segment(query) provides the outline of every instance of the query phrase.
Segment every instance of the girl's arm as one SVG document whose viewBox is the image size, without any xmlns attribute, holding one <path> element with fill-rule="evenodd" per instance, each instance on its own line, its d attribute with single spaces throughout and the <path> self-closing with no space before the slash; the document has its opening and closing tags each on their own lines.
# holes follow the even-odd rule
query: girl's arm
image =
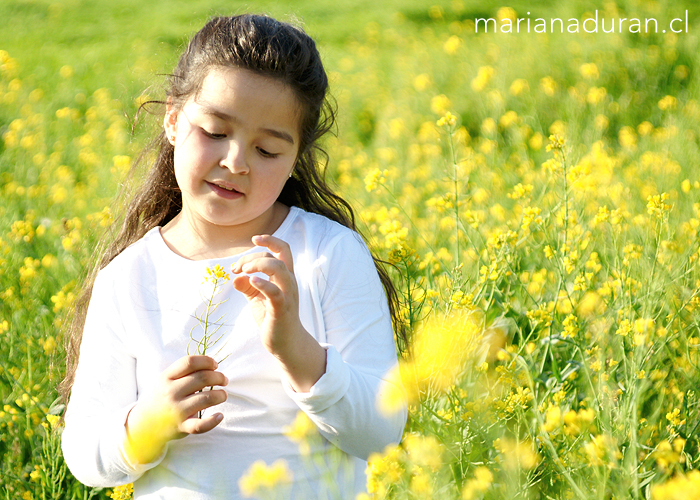
<svg viewBox="0 0 700 500">
<path fill-rule="evenodd" d="M 277 358 L 290 383 L 296 392 L 307 392 L 321 377 L 326 371 L 326 351 L 302 326 L 299 315 L 299 302 L 297 285 L 294 275 L 293 260 L 289 245 L 278 238 L 267 235 L 253 236 L 252 242 L 256 245 L 268 248 L 271 254 L 256 253 L 242 257 L 231 267 L 234 274 L 247 273 L 264 273 L 269 277 L 269 281 L 256 276 L 240 275 L 233 280 L 234 287 L 245 295 L 250 303 L 256 321 L 260 327 L 263 346 Z"/>
<path fill-rule="evenodd" d="M 373 452 L 381 451 L 386 445 L 400 441 L 407 415 L 406 405 L 399 404 L 398 410 L 387 415 L 380 410 L 379 401 L 389 394 L 404 394 L 399 381 L 389 376 L 397 363 L 392 327 L 385 294 L 368 250 L 357 234 L 346 230 L 341 237 L 336 238 L 325 248 L 323 257 L 312 272 L 318 285 L 326 337 L 324 345 L 319 344 L 299 323 L 298 305 L 287 314 L 280 304 L 296 304 L 296 289 L 288 246 L 279 239 L 268 236 L 256 237 L 254 243 L 268 248 L 272 254 L 253 254 L 241 259 L 234 268 L 234 272 L 263 272 L 271 276 L 270 282 L 258 278 L 238 276 L 233 284 L 261 309 L 256 316 L 263 332 L 263 340 L 282 365 L 288 380 L 287 393 L 313 421 L 324 436 L 344 451 L 365 459 Z M 299 358 L 274 352 L 274 346 L 285 345 L 284 337 L 286 332 L 293 332 L 288 338 L 304 339 L 304 345 L 312 346 L 299 350 Z M 323 350 L 323 373 L 318 370 L 318 347 Z M 309 386 L 299 384 L 299 375 L 314 383 Z M 277 320 L 285 317 L 287 322 Z"/>
<path fill-rule="evenodd" d="M 226 400 L 226 391 L 216 390 L 199 393 L 202 388 L 227 384 L 226 376 L 216 371 L 216 362 L 211 358 L 203 356 L 188 356 L 177 361 L 166 370 L 157 388 L 144 397 L 139 397 L 136 379 L 136 356 L 129 348 L 133 345 L 123 327 L 122 314 L 118 307 L 116 286 L 107 273 L 99 274 L 94 286 L 81 343 L 79 364 L 66 413 L 62 444 L 65 459 L 73 475 L 86 485 L 107 487 L 133 482 L 147 470 L 157 465 L 163 459 L 168 441 L 193 433 L 207 432 L 221 421 L 216 414 L 204 419 L 187 419 L 201 410 Z"/>
</svg>

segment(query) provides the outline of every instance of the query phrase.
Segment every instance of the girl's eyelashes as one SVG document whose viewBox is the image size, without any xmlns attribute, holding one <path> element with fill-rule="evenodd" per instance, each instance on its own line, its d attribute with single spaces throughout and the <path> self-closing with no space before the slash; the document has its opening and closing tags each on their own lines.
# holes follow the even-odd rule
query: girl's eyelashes
<svg viewBox="0 0 700 500">
<path fill-rule="evenodd" d="M 261 156 L 265 157 L 266 158 L 277 158 L 279 155 L 279 153 L 272 153 L 262 148 L 258 147 L 255 149 L 257 149 Z"/>
<path fill-rule="evenodd" d="M 261 147 L 256 147 L 256 149 L 261 156 L 265 158 L 273 159 L 278 157 L 281 153 L 273 153 Z M 218 133 L 210 132 L 206 129 L 202 127 L 199 127 L 204 135 L 212 139 L 225 139 L 228 135 Z"/>
<path fill-rule="evenodd" d="M 221 139 L 226 137 L 226 135 L 224 134 L 219 134 L 207 131 L 206 129 L 202 128 L 201 127 L 202 132 L 208 137 L 212 138 L 213 139 Z"/>
</svg>

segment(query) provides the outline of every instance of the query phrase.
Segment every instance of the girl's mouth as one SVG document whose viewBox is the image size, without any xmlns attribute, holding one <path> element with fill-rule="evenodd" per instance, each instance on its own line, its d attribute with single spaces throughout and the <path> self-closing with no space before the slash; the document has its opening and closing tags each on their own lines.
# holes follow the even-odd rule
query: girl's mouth
<svg viewBox="0 0 700 500">
<path fill-rule="evenodd" d="M 244 195 L 232 186 L 232 185 L 224 183 L 212 182 L 206 181 L 207 185 L 218 195 L 224 198 L 229 199 L 235 199 Z"/>
</svg>

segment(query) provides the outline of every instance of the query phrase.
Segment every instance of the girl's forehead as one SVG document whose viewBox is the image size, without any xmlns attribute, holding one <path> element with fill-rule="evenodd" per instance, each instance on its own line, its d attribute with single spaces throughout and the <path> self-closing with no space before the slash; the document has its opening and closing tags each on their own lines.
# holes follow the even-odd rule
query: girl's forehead
<svg viewBox="0 0 700 500">
<path fill-rule="evenodd" d="M 293 90 L 285 83 L 277 79 L 240 68 L 226 68 L 216 67 L 208 72 L 199 91 L 185 106 L 196 106 L 198 112 L 214 116 L 227 121 L 241 121 L 259 125 L 270 125 L 289 130 L 290 135 L 298 135 L 301 112 L 301 106 Z"/>
<path fill-rule="evenodd" d="M 215 66 L 207 72 L 200 88 L 195 97 L 196 102 L 200 96 L 207 96 L 211 99 L 224 99 L 234 97 L 238 94 L 252 97 L 256 96 L 261 100 L 271 98 L 280 102 L 285 101 L 298 105 L 298 100 L 292 88 L 280 79 L 260 74 L 243 68 Z"/>
</svg>

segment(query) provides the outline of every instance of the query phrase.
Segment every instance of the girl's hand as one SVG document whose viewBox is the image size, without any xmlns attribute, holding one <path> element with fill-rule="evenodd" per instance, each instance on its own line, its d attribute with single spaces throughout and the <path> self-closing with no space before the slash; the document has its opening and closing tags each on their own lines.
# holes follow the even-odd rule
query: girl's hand
<svg viewBox="0 0 700 500">
<path fill-rule="evenodd" d="M 272 353 L 285 348 L 284 344 L 292 340 L 290 338 L 303 329 L 299 320 L 298 307 L 298 291 L 293 269 L 292 255 L 287 243 L 272 235 L 253 236 L 252 241 L 255 245 L 268 248 L 271 253 L 263 252 L 246 255 L 240 258 L 232 267 L 233 274 L 247 273 L 245 274 L 264 273 L 269 277 L 269 281 L 256 276 L 237 276 L 233 281 L 233 286 L 249 300 L 254 318 L 262 331 L 264 345 Z"/>
<path fill-rule="evenodd" d="M 269 276 L 269 281 L 255 276 L 237 276 L 233 281 L 233 286 L 247 297 L 250 303 L 253 315 L 261 331 L 262 341 L 266 349 L 278 359 L 286 372 L 294 389 L 306 393 L 325 372 L 325 351 L 311 335 L 304 329 L 299 317 L 299 295 L 293 268 L 293 259 L 289 245 L 281 239 L 268 235 L 258 235 L 251 238 L 254 245 L 267 248 L 269 252 L 262 252 L 242 256 L 232 267 L 232 273 L 237 274 L 243 273 L 250 274 L 261 272 Z"/>
<path fill-rule="evenodd" d="M 127 443 L 126 450 L 131 459 L 138 463 L 150 463 L 160 455 L 167 442 L 185 437 L 189 434 L 200 434 L 210 431 L 222 421 L 223 415 L 219 413 L 203 418 L 197 418 L 198 412 L 226 401 L 227 397 L 226 391 L 221 389 L 202 390 L 209 387 L 228 385 L 228 379 L 223 373 L 216 371 L 218 364 L 213 358 L 206 356 L 185 356 L 174 363 L 164 371 L 158 388 L 149 396 L 139 401 L 133 408 L 127 418 Z"/>
</svg>

